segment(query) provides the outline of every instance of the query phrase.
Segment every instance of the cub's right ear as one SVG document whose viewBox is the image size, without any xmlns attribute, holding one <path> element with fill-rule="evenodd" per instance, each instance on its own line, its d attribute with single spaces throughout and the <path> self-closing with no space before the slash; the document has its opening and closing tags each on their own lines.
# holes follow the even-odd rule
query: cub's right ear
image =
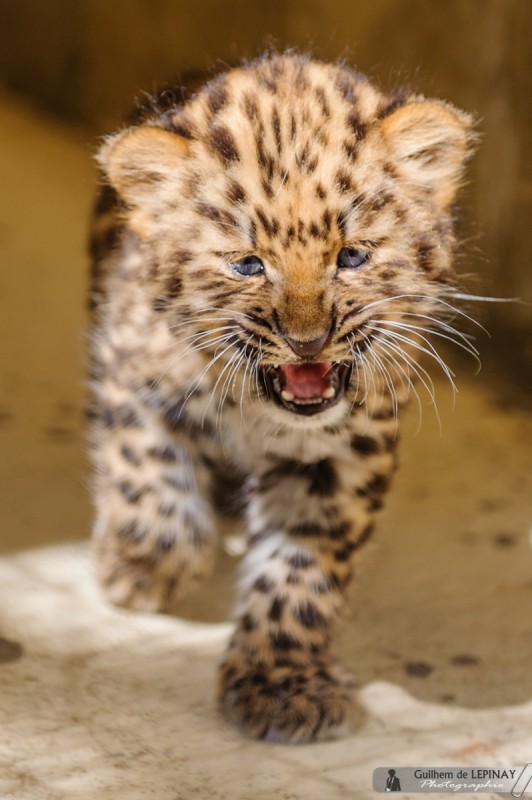
<svg viewBox="0 0 532 800">
<path fill-rule="evenodd" d="M 143 126 L 129 129 L 108 138 L 98 154 L 98 161 L 111 184 L 129 205 L 138 206 L 149 200 L 155 193 L 164 191 L 178 171 L 188 153 L 189 142 L 180 136 L 160 128 Z"/>
<path fill-rule="evenodd" d="M 432 195 L 436 203 L 442 208 L 447 208 L 452 202 L 459 186 L 464 164 L 475 138 L 472 131 L 473 121 L 470 116 L 447 103 L 419 98 L 401 106 L 384 119 L 381 130 L 393 158 L 399 174 L 410 183 L 425 187 Z"/>
</svg>

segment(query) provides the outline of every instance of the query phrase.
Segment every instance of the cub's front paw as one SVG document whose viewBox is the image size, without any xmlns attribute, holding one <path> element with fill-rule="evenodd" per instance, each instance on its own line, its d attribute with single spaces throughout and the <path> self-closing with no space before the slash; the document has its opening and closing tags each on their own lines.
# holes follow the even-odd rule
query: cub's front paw
<svg viewBox="0 0 532 800">
<path fill-rule="evenodd" d="M 242 654 L 232 651 L 220 666 L 220 686 L 219 699 L 222 712 L 231 724 L 251 738 L 288 743 L 302 743 L 311 741 L 339 738 L 349 733 L 361 716 L 354 701 L 351 678 L 337 666 L 329 662 L 314 660 L 307 663 L 292 663 L 286 659 L 280 659 L 274 664 L 252 663 Z"/>
<path fill-rule="evenodd" d="M 161 575 L 151 564 L 128 562 L 122 562 L 109 568 L 99 570 L 99 578 L 102 590 L 107 599 L 115 605 L 147 612 L 157 612 L 170 610 L 175 604 L 180 594 L 178 582 L 175 576 Z"/>
<path fill-rule="evenodd" d="M 212 570 L 212 558 L 204 554 L 183 554 L 176 551 L 169 553 L 147 553 L 132 555 L 119 550 L 100 546 L 96 551 L 97 571 L 102 590 L 109 601 L 116 605 L 146 612 L 161 612 L 174 610 L 179 599 L 198 585 Z"/>
</svg>

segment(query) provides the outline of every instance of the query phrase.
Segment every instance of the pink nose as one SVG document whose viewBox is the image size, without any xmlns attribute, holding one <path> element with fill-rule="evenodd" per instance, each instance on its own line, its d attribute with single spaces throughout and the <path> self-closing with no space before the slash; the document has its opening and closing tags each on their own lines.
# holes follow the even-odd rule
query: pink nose
<svg viewBox="0 0 532 800">
<path fill-rule="evenodd" d="M 329 331 L 314 339 L 305 341 L 298 340 L 286 335 L 285 339 L 293 351 L 299 356 L 315 356 L 322 350 L 329 337 Z"/>
</svg>

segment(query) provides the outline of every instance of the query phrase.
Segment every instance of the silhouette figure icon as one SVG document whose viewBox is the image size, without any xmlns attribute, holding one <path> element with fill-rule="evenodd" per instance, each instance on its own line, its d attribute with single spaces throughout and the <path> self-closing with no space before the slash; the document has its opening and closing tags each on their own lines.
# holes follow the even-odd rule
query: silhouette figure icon
<svg viewBox="0 0 532 800">
<path fill-rule="evenodd" d="M 389 776 L 388 779 L 387 777 L 385 791 L 387 792 L 396 791 L 401 792 L 401 787 L 399 779 L 396 776 L 396 772 L 393 768 L 387 771 Z"/>
</svg>

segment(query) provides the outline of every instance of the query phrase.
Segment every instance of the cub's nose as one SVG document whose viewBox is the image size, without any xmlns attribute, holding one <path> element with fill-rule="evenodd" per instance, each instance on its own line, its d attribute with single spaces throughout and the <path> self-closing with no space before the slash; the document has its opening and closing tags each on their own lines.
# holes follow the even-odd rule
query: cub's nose
<svg viewBox="0 0 532 800">
<path fill-rule="evenodd" d="M 286 335 L 285 336 L 286 341 L 294 352 L 299 356 L 304 356 L 308 357 L 317 355 L 323 348 L 329 337 L 329 331 L 314 339 L 305 341 L 298 340 Z"/>
</svg>

